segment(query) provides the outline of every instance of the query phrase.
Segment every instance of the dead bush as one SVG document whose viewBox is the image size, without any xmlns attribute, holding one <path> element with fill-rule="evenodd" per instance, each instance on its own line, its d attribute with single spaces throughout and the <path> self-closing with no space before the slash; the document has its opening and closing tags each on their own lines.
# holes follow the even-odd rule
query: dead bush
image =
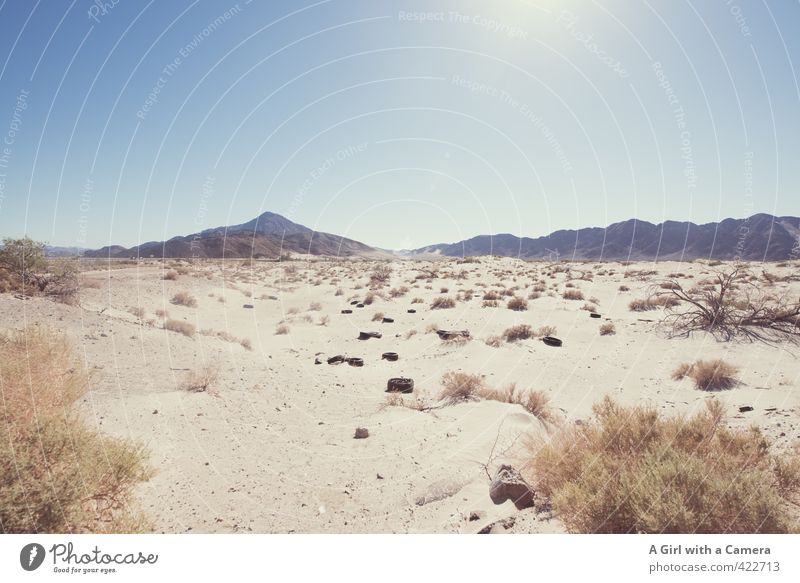
<svg viewBox="0 0 800 583">
<path fill-rule="evenodd" d="M 562 298 L 569 300 L 584 300 L 584 296 L 583 292 L 577 289 L 566 289 L 562 295 Z"/>
<path fill-rule="evenodd" d="M 441 382 L 443 388 L 438 397 L 439 401 L 444 401 L 448 404 L 453 404 L 479 397 L 478 392 L 484 388 L 484 381 L 482 376 L 460 372 L 451 372 L 444 373 Z"/>
<path fill-rule="evenodd" d="M 615 326 L 612 322 L 608 322 L 603 324 L 599 328 L 599 333 L 601 336 L 610 335 L 614 335 L 616 332 Z"/>
<path fill-rule="evenodd" d="M 208 392 L 216 382 L 219 376 L 219 366 L 215 364 L 210 364 L 205 366 L 200 371 L 188 371 L 180 386 L 181 390 L 192 392 Z"/>
</svg>

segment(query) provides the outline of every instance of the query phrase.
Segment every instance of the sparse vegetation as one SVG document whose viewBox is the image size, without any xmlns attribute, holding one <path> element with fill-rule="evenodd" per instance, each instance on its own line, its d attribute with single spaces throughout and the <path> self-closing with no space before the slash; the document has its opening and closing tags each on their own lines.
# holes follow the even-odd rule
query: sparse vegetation
<svg viewBox="0 0 800 583">
<path fill-rule="evenodd" d="M 101 435 L 85 425 L 74 411 L 73 405 L 87 390 L 88 378 L 64 337 L 42 329 L 30 328 L 24 332 L 0 337 L 0 384 L 3 400 L 0 416 L 0 523 L 4 533 L 125 533 L 149 530 L 146 518 L 136 509 L 132 495 L 134 487 L 151 476 L 145 450 L 132 442 Z"/>
<path fill-rule="evenodd" d="M 275 334 L 278 335 L 285 335 L 289 333 L 290 329 L 288 325 L 286 324 L 279 324 L 276 328 Z"/>
<path fill-rule="evenodd" d="M 611 322 L 603 323 L 599 328 L 599 332 L 600 336 L 613 335 L 616 333 L 615 325 Z"/>
<path fill-rule="evenodd" d="M 454 299 L 446 296 L 440 296 L 435 298 L 431 304 L 431 309 L 449 309 L 455 307 L 456 303 Z"/>
<path fill-rule="evenodd" d="M 188 371 L 180 386 L 182 390 L 190 392 L 208 392 L 216 382 L 219 375 L 219 367 L 215 364 L 210 364 L 205 366 L 200 371 Z"/>
<path fill-rule="evenodd" d="M 583 292 L 577 289 L 566 289 L 562 295 L 563 298 L 567 300 L 584 300 L 584 296 Z"/>
<path fill-rule="evenodd" d="M 523 311 L 528 309 L 528 302 L 523 298 L 516 296 L 507 301 L 507 308 L 511 310 L 518 311 Z"/>
<path fill-rule="evenodd" d="M 177 332 L 189 337 L 193 337 L 196 331 L 196 327 L 192 324 L 183 320 L 167 319 L 164 323 L 164 329 L 175 332 Z"/>
<path fill-rule="evenodd" d="M 170 301 L 172 304 L 187 307 L 197 307 L 197 300 L 186 291 L 182 291 L 175 294 Z"/>
<path fill-rule="evenodd" d="M 514 326 L 510 327 L 503 331 L 502 336 L 506 342 L 514 342 L 520 340 L 530 339 L 534 334 L 532 327 L 527 324 L 519 324 Z"/>
<path fill-rule="evenodd" d="M 738 380 L 737 378 L 738 368 L 720 359 L 713 360 L 699 360 L 691 364 L 681 364 L 672 374 L 673 380 L 681 380 L 686 377 L 692 378 L 697 389 L 709 391 L 722 390 L 731 388 L 737 384 Z"/>
<path fill-rule="evenodd" d="M 594 407 L 594 419 L 579 425 L 566 426 L 549 441 L 532 440 L 528 443 L 531 461 L 526 469 L 537 492 L 550 500 L 556 514 L 571 532 L 592 533 L 795 533 L 798 527 L 790 502 L 800 489 L 800 467 L 795 456 L 772 454 L 767 441 L 758 429 L 735 430 L 725 427 L 722 405 L 714 400 L 707 402 L 707 409 L 691 417 L 661 417 L 654 408 L 625 408 L 606 398 Z"/>
</svg>

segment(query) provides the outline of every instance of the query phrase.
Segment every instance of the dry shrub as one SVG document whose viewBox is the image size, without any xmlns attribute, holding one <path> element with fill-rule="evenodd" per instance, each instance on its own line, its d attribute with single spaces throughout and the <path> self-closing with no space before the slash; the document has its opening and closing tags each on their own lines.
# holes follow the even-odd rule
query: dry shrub
<svg viewBox="0 0 800 583">
<path fill-rule="evenodd" d="M 169 314 L 166 310 L 162 309 L 158 309 L 155 311 L 155 315 L 159 318 L 163 318 L 161 319 L 167 318 Z"/>
<path fill-rule="evenodd" d="M 551 326 L 543 326 L 538 329 L 534 334 L 535 337 L 553 336 L 558 332 L 555 326 Z"/>
<path fill-rule="evenodd" d="M 485 292 L 482 299 L 490 301 L 497 300 L 501 299 L 501 295 L 496 291 L 492 290 L 488 290 L 490 291 Z"/>
<path fill-rule="evenodd" d="M 436 298 L 435 298 L 431 304 L 431 309 L 449 309 L 455 307 L 456 303 L 454 299 L 446 296 L 441 296 Z"/>
<path fill-rule="evenodd" d="M 174 270 L 170 270 L 165 273 L 164 272 L 163 279 L 166 280 L 173 280 L 173 281 L 178 279 L 178 273 Z"/>
<path fill-rule="evenodd" d="M 389 292 L 389 296 L 392 298 L 402 297 L 409 292 L 409 288 L 405 286 L 402 286 L 397 288 L 392 288 Z"/>
<path fill-rule="evenodd" d="M 528 300 L 532 300 L 539 299 L 542 295 L 539 291 L 534 291 L 528 294 Z"/>
<path fill-rule="evenodd" d="M 275 334 L 278 335 L 284 335 L 289 333 L 290 329 L 288 325 L 286 324 L 279 324 L 276 328 Z"/>
<path fill-rule="evenodd" d="M 618 291 L 622 292 L 626 292 L 631 290 L 630 289 L 628 286 L 624 285 L 620 285 L 618 288 Z"/>
<path fill-rule="evenodd" d="M 494 335 L 485 339 L 485 344 L 492 347 L 498 348 L 502 345 L 503 337 L 498 335 Z"/>
<path fill-rule="evenodd" d="M 245 349 L 249 351 L 252 351 L 252 343 L 250 339 L 244 338 L 239 340 L 239 344 Z"/>
<path fill-rule="evenodd" d="M 424 299 L 420 298 L 421 297 L 417 297 L 412 299 L 411 304 L 417 304 L 424 303 Z"/>
<path fill-rule="evenodd" d="M 138 532 L 148 529 L 147 520 L 133 508 L 132 492 L 137 483 L 151 477 L 145 450 L 131 442 L 102 435 L 88 428 L 74 411 L 72 404 L 86 392 L 88 379 L 64 337 L 43 329 L 32 328 L 11 336 L 0 336 L 0 383 L 4 403 L 0 411 L 0 527 L 4 533 L 89 533 Z"/>
<path fill-rule="evenodd" d="M 407 340 L 417 334 L 417 330 L 413 329 L 410 330 L 405 333 L 404 338 L 406 340 Z"/>
<path fill-rule="evenodd" d="M 496 300 L 483 300 L 482 305 L 482 307 L 488 307 L 495 308 L 499 306 L 499 302 Z"/>
<path fill-rule="evenodd" d="M 386 285 L 390 280 L 392 273 L 392 267 L 388 264 L 382 263 L 375 266 L 375 267 L 370 275 L 370 286 L 379 287 Z"/>
<path fill-rule="evenodd" d="M 599 333 L 601 336 L 610 335 L 614 335 L 616 332 L 615 326 L 612 322 L 608 322 L 603 324 L 599 328 Z"/>
<path fill-rule="evenodd" d="M 186 291 L 182 291 L 175 294 L 170 301 L 172 304 L 177 305 L 188 307 L 197 307 L 197 300 Z"/>
<path fill-rule="evenodd" d="M 443 388 L 438 397 L 439 401 L 444 401 L 448 404 L 453 404 L 464 401 L 473 399 L 478 397 L 481 390 L 485 388 L 483 376 L 451 371 L 444 374 L 441 381 Z"/>
<path fill-rule="evenodd" d="M 376 296 L 377 295 L 372 292 L 368 292 L 365 297 L 363 301 L 364 305 L 371 305 L 374 301 Z"/>
<path fill-rule="evenodd" d="M 518 311 L 523 311 L 527 310 L 528 306 L 528 302 L 523 298 L 515 296 L 507 302 L 507 308 L 511 310 Z"/>
<path fill-rule="evenodd" d="M 321 311 L 322 307 L 321 303 L 317 302 L 312 302 L 309 306 L 308 310 L 311 311 Z"/>
<path fill-rule="evenodd" d="M 583 310 L 587 311 L 591 313 L 595 313 L 598 311 L 597 310 L 596 306 L 589 303 L 585 303 L 581 308 L 581 310 Z"/>
<path fill-rule="evenodd" d="M 192 392 L 208 392 L 216 382 L 219 376 L 219 367 L 215 364 L 209 364 L 199 371 L 189 371 L 186 375 L 180 386 L 181 390 Z"/>
<path fill-rule="evenodd" d="M 526 469 L 537 492 L 549 498 L 557 515 L 571 532 L 593 533 L 793 533 L 799 527 L 789 509 L 790 497 L 796 497 L 800 488 L 797 456 L 780 456 L 770 453 L 769 444 L 759 429 L 735 430 L 725 427 L 722 406 L 715 400 L 707 402 L 707 409 L 690 417 L 661 417 L 655 409 L 638 407 L 625 408 L 607 398 L 594 406 L 594 418 L 587 423 L 566 427 L 547 442 L 531 439 L 528 443 L 531 459 Z"/>
<path fill-rule="evenodd" d="M 531 338 L 534 334 L 532 327 L 527 324 L 519 324 L 508 328 L 502 332 L 502 336 L 506 342 L 512 342 Z"/>
<path fill-rule="evenodd" d="M 185 321 L 172 319 L 167 319 L 164 323 L 164 329 L 175 332 L 177 332 L 189 337 L 193 337 L 196 331 L 195 325 Z"/>
<path fill-rule="evenodd" d="M 709 391 L 729 389 L 735 386 L 738 382 L 737 376 L 738 368 L 720 359 L 706 361 L 699 360 L 692 364 L 681 364 L 671 375 L 674 380 L 681 380 L 686 377 L 692 378 L 695 383 L 696 388 Z"/>
<path fill-rule="evenodd" d="M 680 303 L 676 298 L 665 295 L 654 295 L 644 299 L 635 299 L 629 303 L 629 310 L 635 312 L 650 311 L 662 308 L 671 308 L 676 306 Z"/>
<path fill-rule="evenodd" d="M 567 289 L 562 295 L 563 298 L 567 300 L 584 300 L 584 296 L 583 292 L 577 289 Z"/>
<path fill-rule="evenodd" d="M 328 315 L 325 315 L 321 316 L 317 324 L 320 326 L 327 326 L 330 321 L 330 317 Z"/>
<path fill-rule="evenodd" d="M 382 321 L 385 316 L 386 315 L 382 312 L 376 312 L 372 317 L 371 321 Z"/>
</svg>

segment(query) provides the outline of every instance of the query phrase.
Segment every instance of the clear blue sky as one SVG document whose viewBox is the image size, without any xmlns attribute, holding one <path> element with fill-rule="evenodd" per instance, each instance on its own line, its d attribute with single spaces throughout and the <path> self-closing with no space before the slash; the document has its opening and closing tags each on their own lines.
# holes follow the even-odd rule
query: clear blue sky
<svg viewBox="0 0 800 583">
<path fill-rule="evenodd" d="M 799 2 L 622 0 L 585 1 L 262 1 L 0 0 L 0 235 L 32 237 L 59 245 L 129 245 L 246 221 L 268 209 L 316 229 L 341 234 L 384 248 L 405 248 L 503 232 L 534 237 L 557 229 L 600 226 L 633 217 L 656 222 L 668 219 L 704 222 L 756 213 L 800 214 L 798 154 L 800 147 L 800 6 Z"/>
</svg>

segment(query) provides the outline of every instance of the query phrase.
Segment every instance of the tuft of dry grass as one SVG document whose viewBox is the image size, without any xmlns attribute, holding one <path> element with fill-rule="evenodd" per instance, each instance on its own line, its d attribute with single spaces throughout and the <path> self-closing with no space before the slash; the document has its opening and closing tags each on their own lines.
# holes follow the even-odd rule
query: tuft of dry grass
<svg viewBox="0 0 800 583">
<path fill-rule="evenodd" d="M 720 359 L 713 360 L 699 360 L 691 364 L 683 363 L 671 374 L 673 380 L 681 380 L 686 377 L 691 378 L 694 382 L 697 389 L 710 391 L 730 389 L 735 386 L 738 382 L 737 376 L 738 372 L 738 368 Z"/>
<path fill-rule="evenodd" d="M 629 310 L 634 312 L 651 311 L 660 308 L 669 308 L 674 307 L 680 303 L 675 297 L 664 295 L 657 295 L 642 299 L 635 299 L 629 303 Z"/>
<path fill-rule="evenodd" d="M 175 332 L 177 332 L 189 337 L 193 337 L 196 331 L 195 325 L 185 321 L 172 319 L 167 319 L 164 323 L 164 329 Z"/>
<path fill-rule="evenodd" d="M 132 442 L 103 435 L 90 429 L 74 411 L 74 404 L 88 389 L 88 377 L 64 336 L 39 328 L 30 328 L 12 335 L 0 335 L 0 383 L 3 399 L 0 417 L 0 525 L 4 533 L 105 533 L 138 532 L 148 530 L 147 520 L 134 508 L 133 491 L 137 483 L 149 479 L 152 474 L 145 450 Z"/>
<path fill-rule="evenodd" d="M 556 335 L 557 331 L 556 327 L 547 325 L 542 327 L 538 328 L 534 334 L 534 336 L 539 337 L 552 336 Z"/>
<path fill-rule="evenodd" d="M 478 391 L 478 396 L 488 400 L 493 400 L 501 402 L 520 405 L 526 410 L 542 421 L 548 423 L 554 422 L 554 417 L 549 405 L 549 397 L 542 391 L 521 391 L 517 389 L 516 383 L 511 383 L 500 389 L 493 389 L 485 387 Z"/>
<path fill-rule="evenodd" d="M 219 366 L 216 364 L 210 364 L 205 366 L 200 371 L 188 371 L 180 385 L 180 389 L 189 392 L 208 392 L 217 381 L 219 376 Z"/>
<path fill-rule="evenodd" d="M 448 404 L 452 404 L 473 399 L 478 397 L 481 390 L 485 388 L 483 376 L 451 371 L 444 374 L 441 381 L 443 387 L 437 400 L 444 401 Z"/>
<path fill-rule="evenodd" d="M 608 322 L 603 324 L 599 328 L 599 332 L 601 336 L 610 335 L 614 335 L 616 332 L 615 326 L 612 322 Z"/>
<path fill-rule="evenodd" d="M 485 339 L 485 344 L 492 347 L 497 348 L 501 346 L 503 341 L 503 337 L 498 335 L 494 335 Z"/>
<path fill-rule="evenodd" d="M 518 324 L 504 330 L 501 336 L 505 339 L 506 342 L 514 342 L 520 340 L 530 339 L 534 334 L 532 327 L 527 324 Z"/>
<path fill-rule="evenodd" d="M 286 324 L 278 324 L 276 328 L 275 334 L 278 335 L 284 335 L 289 333 L 290 329 L 288 325 Z"/>
<path fill-rule="evenodd" d="M 689 417 L 662 417 L 654 408 L 623 407 L 608 398 L 595 405 L 593 419 L 580 425 L 565 426 L 547 441 L 532 438 L 527 443 L 530 459 L 524 471 L 538 493 L 549 499 L 556 514 L 571 532 L 590 533 L 782 533 L 798 531 L 796 515 L 786 510 L 800 491 L 800 465 L 796 455 L 778 455 L 770 452 L 769 443 L 758 429 L 730 429 L 725 426 L 722 404 L 714 400 L 708 401 L 706 410 Z"/>
<path fill-rule="evenodd" d="M 562 295 L 562 298 L 568 300 L 584 300 L 584 296 L 583 292 L 577 289 L 566 289 Z"/>
<path fill-rule="evenodd" d="M 528 309 L 528 302 L 523 298 L 517 296 L 513 296 L 507 303 L 507 308 L 511 310 L 518 311 L 524 311 Z"/>
<path fill-rule="evenodd" d="M 171 280 L 173 281 L 178 279 L 178 275 L 177 271 L 173 270 L 168 270 L 170 271 L 165 272 L 163 276 L 164 281 L 165 280 Z"/>
<path fill-rule="evenodd" d="M 385 316 L 386 315 L 382 312 L 377 312 L 372 316 L 371 321 L 382 321 Z"/>
<path fill-rule="evenodd" d="M 454 299 L 450 297 L 444 296 L 440 296 L 435 298 L 431 304 L 431 309 L 449 309 L 455 307 L 456 303 Z"/>
<path fill-rule="evenodd" d="M 170 301 L 172 304 L 177 305 L 188 307 L 197 307 L 197 300 L 186 291 L 182 291 L 175 294 Z"/>
</svg>

